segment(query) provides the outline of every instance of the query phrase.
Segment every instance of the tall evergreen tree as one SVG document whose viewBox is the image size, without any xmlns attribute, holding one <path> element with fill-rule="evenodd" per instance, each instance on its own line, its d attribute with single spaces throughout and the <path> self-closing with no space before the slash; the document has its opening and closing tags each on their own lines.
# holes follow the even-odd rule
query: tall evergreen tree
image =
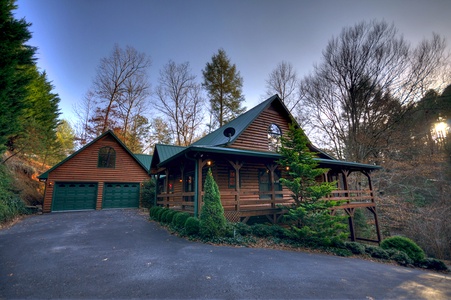
<svg viewBox="0 0 451 300">
<path fill-rule="evenodd" d="M 202 207 L 200 218 L 200 235 L 206 238 L 221 236 L 224 232 L 226 225 L 226 219 L 224 215 L 224 209 L 221 202 L 219 189 L 213 177 L 211 169 L 209 169 L 206 178 L 204 188 L 205 190 L 203 199 L 204 203 Z"/>
<path fill-rule="evenodd" d="M 20 133 L 23 128 L 21 121 L 27 104 L 26 99 L 27 91 L 26 87 L 32 79 L 31 74 L 27 71 L 27 67 L 34 65 L 34 58 L 35 48 L 24 44 L 31 38 L 31 34 L 27 28 L 31 25 L 23 19 L 19 20 L 14 18 L 12 11 L 17 8 L 14 0 L 2 0 L 0 3 L 0 105 L 1 109 L 0 122 L 0 154 L 6 150 L 6 144 L 10 138 Z"/>
<path fill-rule="evenodd" d="M 292 196 L 295 205 L 289 209 L 286 219 L 294 222 L 292 229 L 294 236 L 304 243 L 311 243 L 329 246 L 335 241 L 343 240 L 348 236 L 345 232 L 346 225 L 343 224 L 344 217 L 333 215 L 330 213 L 330 209 L 339 204 L 334 201 L 325 200 L 323 199 L 335 189 L 334 183 L 326 182 L 317 183 L 316 179 L 327 171 L 328 169 L 318 168 L 318 164 L 315 159 L 316 155 L 308 149 L 308 145 L 309 141 L 302 129 L 292 124 L 286 136 L 282 137 L 282 146 L 280 152 L 283 158 L 278 161 L 280 165 L 288 167 L 288 171 L 289 177 L 279 179 L 292 192 Z"/>
<path fill-rule="evenodd" d="M 211 127 L 220 127 L 233 119 L 238 115 L 244 112 L 246 108 L 241 106 L 244 99 L 242 92 L 243 80 L 236 68 L 235 64 L 231 64 L 230 60 L 223 49 L 219 49 L 217 54 L 213 54 L 211 62 L 207 63 L 205 69 L 202 71 L 204 79 L 203 86 L 207 91 L 210 98 L 212 121 Z"/>
</svg>

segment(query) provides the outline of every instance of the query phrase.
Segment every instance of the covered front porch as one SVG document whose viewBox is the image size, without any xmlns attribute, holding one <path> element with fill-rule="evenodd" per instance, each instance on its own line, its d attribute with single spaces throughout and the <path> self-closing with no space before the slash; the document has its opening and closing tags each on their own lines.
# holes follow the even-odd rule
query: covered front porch
<svg viewBox="0 0 451 300">
<path fill-rule="evenodd" d="M 214 177 L 219 187 L 226 218 L 232 222 L 249 222 L 251 218 L 258 217 L 275 224 L 280 221 L 287 208 L 293 205 L 290 191 L 281 184 L 279 179 L 287 174 L 285 168 L 277 164 L 279 154 L 273 153 L 215 147 L 179 147 L 172 155 L 170 160 L 155 162 L 152 171 L 157 183 L 155 204 L 173 209 L 186 211 L 197 217 L 201 213 L 203 195 L 203 186 L 208 169 L 211 168 Z M 330 169 L 320 180 L 337 182 L 337 189 L 326 199 L 344 201 L 331 213 L 346 212 L 349 221 L 350 237 L 352 241 L 360 239 L 356 234 L 354 220 L 355 211 L 362 208 L 369 211 L 373 215 L 376 238 L 369 240 L 377 242 L 381 240 L 375 202 L 370 175 L 371 170 L 362 169 L 363 165 L 351 163 L 347 166 L 342 162 L 319 158 L 319 166 Z M 160 152 L 174 149 L 159 148 Z M 166 154 L 162 153 L 158 156 L 164 158 Z"/>
</svg>

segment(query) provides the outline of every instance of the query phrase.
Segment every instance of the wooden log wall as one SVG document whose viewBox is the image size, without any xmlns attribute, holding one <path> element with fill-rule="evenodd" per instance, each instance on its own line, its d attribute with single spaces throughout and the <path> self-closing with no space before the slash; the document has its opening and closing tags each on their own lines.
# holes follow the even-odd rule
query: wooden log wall
<svg viewBox="0 0 451 300">
<path fill-rule="evenodd" d="M 278 125 L 284 135 L 288 131 L 289 127 L 288 120 L 281 114 L 277 108 L 271 106 L 266 110 L 261 113 L 261 114 L 229 147 L 242 149 L 264 151 L 269 151 L 268 134 L 268 129 L 270 125 L 274 123 L 274 124 Z"/>
</svg>

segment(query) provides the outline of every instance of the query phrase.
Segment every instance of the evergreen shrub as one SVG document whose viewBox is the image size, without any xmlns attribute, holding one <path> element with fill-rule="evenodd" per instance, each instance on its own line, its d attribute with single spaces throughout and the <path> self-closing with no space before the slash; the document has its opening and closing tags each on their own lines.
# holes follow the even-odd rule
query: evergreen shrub
<svg viewBox="0 0 451 300">
<path fill-rule="evenodd" d="M 141 200 L 142 206 L 146 208 L 150 208 L 153 207 L 155 199 L 155 181 L 154 179 L 150 179 L 147 181 L 143 182 L 143 185 L 141 191 Z"/>
<path fill-rule="evenodd" d="M 204 188 L 204 195 L 203 199 L 204 203 L 202 207 L 200 218 L 200 235 L 204 238 L 209 238 L 221 236 L 225 234 L 226 225 L 227 223 L 226 219 L 224 215 L 224 210 L 221 201 L 220 196 L 219 189 L 213 177 L 211 169 L 209 169 L 206 178 Z"/>
<path fill-rule="evenodd" d="M 177 212 L 171 209 L 168 209 L 168 212 L 164 215 L 164 219 L 162 220 L 164 224 L 165 223 L 170 224 L 172 221 L 173 215 L 177 213 Z"/>
<path fill-rule="evenodd" d="M 150 217 L 155 220 L 156 218 L 157 220 L 157 216 L 160 211 L 163 210 L 163 207 L 157 206 L 153 206 L 149 211 Z"/>
<path fill-rule="evenodd" d="M 414 263 L 412 259 L 404 252 L 399 250 L 393 249 L 387 249 L 386 251 L 388 254 L 390 258 L 390 260 L 392 260 L 396 262 L 400 265 L 404 266 L 411 265 Z"/>
<path fill-rule="evenodd" d="M 440 260 L 433 258 L 426 258 L 422 260 L 417 264 L 420 267 L 434 270 L 441 271 L 448 271 L 448 268 L 444 262 Z"/>
<path fill-rule="evenodd" d="M 405 252 L 414 262 L 418 262 L 422 261 L 425 257 L 424 251 L 413 241 L 408 238 L 399 236 L 394 236 L 383 240 L 381 243 L 381 248 L 386 249 L 394 249 Z"/>
<path fill-rule="evenodd" d="M 342 248 L 336 248 L 334 247 L 329 249 L 331 252 L 338 256 L 347 257 L 352 256 L 353 253 L 350 250 Z"/>
<path fill-rule="evenodd" d="M 179 228 L 184 228 L 186 220 L 190 217 L 190 214 L 185 212 L 183 212 L 176 215 L 176 219 L 175 226 Z"/>
<path fill-rule="evenodd" d="M 365 247 L 363 244 L 356 242 L 345 242 L 345 247 L 349 250 L 354 254 L 358 254 L 357 255 L 361 254 L 365 254 Z"/>
<path fill-rule="evenodd" d="M 267 227 L 269 227 L 269 234 L 273 237 L 282 239 L 289 238 L 290 238 L 290 232 L 289 230 L 278 225 L 272 225 Z"/>
<path fill-rule="evenodd" d="M 163 216 L 166 212 L 167 214 L 168 209 L 166 208 L 161 209 L 158 213 L 157 211 L 156 219 L 158 222 L 162 222 Z"/>
<path fill-rule="evenodd" d="M 252 234 L 258 237 L 267 237 L 271 236 L 271 231 L 269 227 L 271 227 L 263 224 L 256 224 L 251 226 L 252 232 Z"/>
<path fill-rule="evenodd" d="M 234 231 L 242 236 L 246 236 L 252 233 L 251 227 L 248 225 L 244 223 L 240 222 L 236 223 L 234 223 L 233 226 Z"/>
<path fill-rule="evenodd" d="M 194 217 L 188 217 L 186 221 L 184 226 L 185 228 L 185 233 L 188 235 L 195 235 L 199 234 L 200 224 L 200 220 Z"/>
<path fill-rule="evenodd" d="M 390 257 L 388 253 L 383 249 L 381 247 L 369 245 L 366 245 L 365 248 L 365 252 L 371 256 L 372 257 L 382 259 L 389 259 Z"/>
<path fill-rule="evenodd" d="M 177 211 L 173 214 L 170 224 L 171 222 L 171 225 L 176 226 L 176 218 L 183 212 Z"/>
</svg>

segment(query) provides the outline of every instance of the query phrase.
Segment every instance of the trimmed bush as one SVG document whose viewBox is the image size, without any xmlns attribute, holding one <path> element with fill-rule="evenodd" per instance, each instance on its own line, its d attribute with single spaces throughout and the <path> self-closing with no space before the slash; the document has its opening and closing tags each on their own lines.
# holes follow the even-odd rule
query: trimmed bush
<svg viewBox="0 0 451 300">
<path fill-rule="evenodd" d="M 190 214 L 185 212 L 183 212 L 176 215 L 176 219 L 175 226 L 179 228 L 184 228 L 186 220 L 190 217 Z"/>
<path fill-rule="evenodd" d="M 366 245 L 365 248 L 365 252 L 371 256 L 372 257 L 382 259 L 389 259 L 390 257 L 388 253 L 383 249 L 380 247 L 376 246 Z"/>
<path fill-rule="evenodd" d="M 354 254 L 360 255 L 358 254 L 364 254 L 365 252 L 365 247 L 363 244 L 356 242 L 345 242 L 345 247 Z"/>
<path fill-rule="evenodd" d="M 204 195 L 203 199 L 204 203 L 202 207 L 200 218 L 200 235 L 205 238 L 209 238 L 216 237 L 224 235 L 226 227 L 227 222 L 224 214 L 224 210 L 221 201 L 220 196 L 219 189 L 213 177 L 211 169 L 209 169 L 206 178 L 204 188 Z"/>
<path fill-rule="evenodd" d="M 167 208 L 164 208 L 162 209 L 157 213 L 156 218 L 157 221 L 162 222 L 162 221 L 164 214 L 165 214 L 169 211 L 168 210 Z"/>
<path fill-rule="evenodd" d="M 162 220 L 163 223 L 167 223 L 168 224 L 172 222 L 173 215 L 177 213 L 176 211 L 169 209 L 168 210 L 168 211 L 164 216 Z"/>
<path fill-rule="evenodd" d="M 188 235 L 197 235 L 199 232 L 200 223 L 199 219 L 193 217 L 189 217 L 186 221 L 184 226 L 185 228 L 185 233 Z"/>
<path fill-rule="evenodd" d="M 437 259 L 433 258 L 426 258 L 419 262 L 418 265 L 420 267 L 434 270 L 441 271 L 448 271 L 448 269 L 445 263 Z"/>
<path fill-rule="evenodd" d="M 158 206 L 154 206 L 150 209 L 149 213 L 151 218 L 155 220 L 156 218 L 157 220 L 157 215 L 162 209 L 163 211 L 163 207 Z"/>
<path fill-rule="evenodd" d="M 386 239 L 381 242 L 381 248 L 386 249 L 394 249 L 405 252 L 414 262 L 418 262 L 422 261 L 425 257 L 424 251 L 414 242 L 408 238 L 399 236 L 393 236 L 395 237 L 390 237 Z"/>
<path fill-rule="evenodd" d="M 172 218 L 170 223 L 172 224 L 170 225 L 176 226 L 176 220 L 177 216 L 181 214 L 183 212 L 177 211 L 176 210 L 175 214 L 173 214 Z"/>
</svg>

